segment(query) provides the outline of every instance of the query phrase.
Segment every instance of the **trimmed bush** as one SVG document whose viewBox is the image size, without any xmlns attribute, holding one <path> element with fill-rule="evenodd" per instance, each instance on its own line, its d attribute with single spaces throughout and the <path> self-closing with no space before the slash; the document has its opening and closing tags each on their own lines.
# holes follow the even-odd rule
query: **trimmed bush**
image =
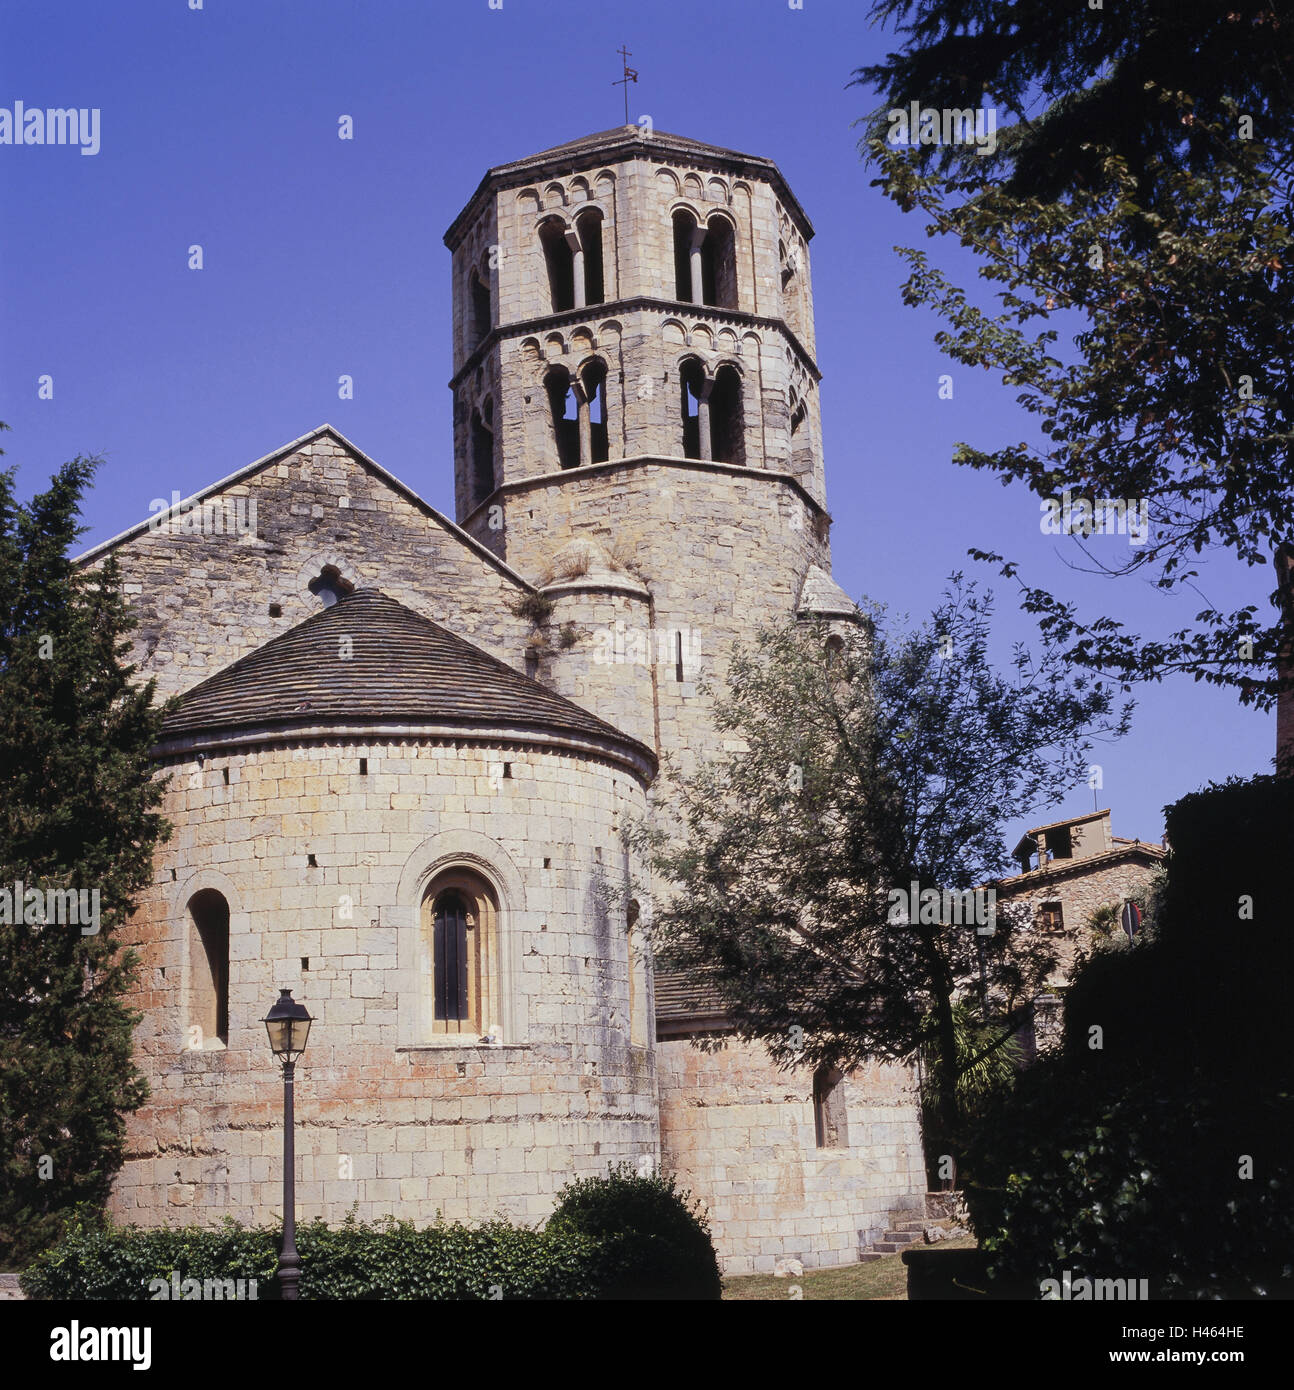
<svg viewBox="0 0 1294 1390">
<path fill-rule="evenodd" d="M 299 1227 L 296 1242 L 302 1259 L 300 1298 L 318 1300 L 479 1300 L 592 1299 L 632 1278 L 630 1252 L 614 1241 L 608 1247 L 579 1234 L 535 1230 L 498 1221 L 477 1227 L 441 1222 L 422 1229 L 391 1219 L 369 1225 L 352 1217 L 337 1229 L 316 1221 Z M 256 1280 L 258 1299 L 277 1299 L 278 1228 L 245 1228 L 231 1221 L 217 1229 L 120 1227 L 82 1213 L 59 1244 L 40 1255 L 20 1278 L 22 1289 L 32 1299 L 149 1300 L 158 1295 L 149 1289 L 150 1281 L 195 1280 Z"/>
<path fill-rule="evenodd" d="M 628 1163 L 610 1166 L 606 1177 L 578 1179 L 563 1188 L 545 1230 L 552 1235 L 578 1235 L 597 1242 L 609 1256 L 606 1282 L 598 1297 L 610 1299 L 720 1299 L 723 1286 L 707 1222 L 690 1192 L 678 1192 L 674 1176 L 639 1176 Z"/>
</svg>

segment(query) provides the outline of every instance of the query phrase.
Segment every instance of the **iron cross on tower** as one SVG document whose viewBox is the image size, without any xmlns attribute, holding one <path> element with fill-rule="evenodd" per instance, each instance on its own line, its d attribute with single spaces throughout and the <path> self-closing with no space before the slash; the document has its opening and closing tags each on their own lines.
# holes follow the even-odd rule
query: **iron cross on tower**
<svg viewBox="0 0 1294 1390">
<path fill-rule="evenodd" d="M 622 45 L 621 49 L 616 51 L 622 56 L 623 73 L 622 78 L 612 83 L 612 85 L 622 85 L 624 92 L 625 125 L 629 126 L 628 87 L 629 82 L 638 83 L 638 71 L 627 66 L 627 58 L 632 55 L 626 46 Z"/>
</svg>

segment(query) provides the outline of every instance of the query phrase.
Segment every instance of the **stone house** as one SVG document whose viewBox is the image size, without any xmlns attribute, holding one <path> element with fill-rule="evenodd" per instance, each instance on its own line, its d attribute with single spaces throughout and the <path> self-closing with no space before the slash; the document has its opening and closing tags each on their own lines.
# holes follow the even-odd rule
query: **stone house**
<svg viewBox="0 0 1294 1390">
<path fill-rule="evenodd" d="M 1077 951 L 1091 945 L 1090 917 L 1097 909 L 1112 905 L 1120 909 L 1132 898 L 1145 892 L 1166 857 L 1164 845 L 1115 836 L 1111 829 L 1109 808 L 1028 829 L 1012 852 L 1021 872 L 994 883 L 999 906 L 1023 905 L 1035 927 L 1053 939 L 1059 962 L 1048 983 L 1054 992 L 1039 998 L 1032 1039 L 1026 1039 L 1026 1052 L 1046 1044 L 1059 1027 L 1059 999 L 1072 970 Z"/>
<path fill-rule="evenodd" d="M 133 660 L 164 694 L 182 697 L 155 755 L 174 831 L 128 933 L 142 955 L 136 1052 L 152 1093 L 131 1124 L 113 1209 L 124 1220 L 269 1221 L 280 1215 L 281 1090 L 260 1020 L 280 988 L 290 988 L 317 1019 L 297 1079 L 299 1216 L 339 1221 L 357 1204 L 362 1217 L 543 1220 L 563 1182 L 621 1160 L 676 1170 L 706 1204 L 725 1269 L 763 1272 L 785 1257 L 814 1267 L 852 1261 L 899 1209 L 921 1209 L 925 1181 L 912 1071 L 880 1066 L 841 1077 L 779 1072 L 755 1046 L 693 1047 L 708 1025 L 650 968 L 634 904 L 607 891 L 641 876 L 620 834 L 630 819 L 652 814 L 659 756 L 695 762 L 717 746 L 700 677 L 721 677 L 724 650 L 770 624 L 799 617 L 845 631 L 859 613 L 832 581 L 806 216 L 772 161 L 628 126 L 490 169 L 444 238 L 452 256 L 455 520 L 444 516 L 328 424 L 319 427 L 87 553 L 85 565 L 117 559 L 138 625 Z"/>
</svg>

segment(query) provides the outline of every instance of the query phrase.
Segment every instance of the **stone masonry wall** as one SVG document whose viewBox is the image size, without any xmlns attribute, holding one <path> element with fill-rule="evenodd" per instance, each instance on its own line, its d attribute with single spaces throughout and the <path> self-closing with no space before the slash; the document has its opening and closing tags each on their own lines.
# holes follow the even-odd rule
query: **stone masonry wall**
<svg viewBox="0 0 1294 1390">
<path fill-rule="evenodd" d="M 306 586 L 329 564 L 357 587 L 374 587 L 522 670 L 528 625 L 510 611 L 522 587 L 513 578 L 359 460 L 335 436 L 322 432 L 305 445 L 207 499 L 250 521 L 255 503 L 255 534 L 212 534 L 159 528 L 132 535 L 111 548 L 123 570 L 127 600 L 140 625 L 135 634 L 133 658 L 144 677 L 156 676 L 161 696 L 184 691 L 309 617 L 321 604 Z"/>
<path fill-rule="evenodd" d="M 708 704 L 697 687 L 702 678 L 721 683 L 732 642 L 750 642 L 760 628 L 792 619 L 802 580 L 811 562 L 829 566 L 826 544 L 816 536 L 816 512 L 789 483 L 757 472 L 714 465 L 682 466 L 648 461 L 544 478 L 522 491 L 505 495 L 507 561 L 527 577 L 541 575 L 552 555 L 575 536 L 584 535 L 621 554 L 628 569 L 645 583 L 652 594 L 650 648 L 682 640 L 683 680 L 679 682 L 674 662 L 656 666 L 656 691 L 659 750 L 687 765 L 716 748 Z M 587 642 L 596 642 L 598 629 L 586 623 Z M 572 660 L 587 659 L 578 646 L 569 653 Z M 552 658 L 554 669 L 562 665 L 561 653 Z"/>
<path fill-rule="evenodd" d="M 657 1042 L 661 1113 L 662 1162 L 704 1201 L 726 1274 L 770 1273 L 777 1258 L 797 1258 L 809 1269 L 856 1262 L 861 1248 L 880 1237 L 894 1208 L 922 1210 L 925 1176 L 912 1073 L 899 1066 L 869 1066 L 846 1077 L 847 1147 L 816 1148 L 811 1071 L 780 1072 L 759 1046 L 729 1039 L 719 1052 L 704 1051 L 682 1038 Z"/>
<path fill-rule="evenodd" d="M 612 725 L 652 748 L 657 741 L 655 686 L 658 680 L 671 679 L 675 669 L 667 641 L 663 651 L 653 651 L 646 639 L 651 629 L 650 599 L 645 590 L 635 593 L 626 582 L 613 580 L 602 584 L 578 579 L 549 585 L 542 591 L 554 604 L 549 622 L 536 634 L 544 643 L 534 670 L 536 680 L 588 708 Z"/>
<path fill-rule="evenodd" d="M 127 1159 L 114 1191 L 113 1209 L 120 1218 L 154 1225 L 166 1219 L 271 1221 L 280 1213 L 282 1090 L 261 1019 L 281 987 L 291 988 L 316 1019 L 297 1077 L 299 1216 L 340 1221 L 355 1202 L 366 1219 L 390 1213 L 425 1223 L 436 1216 L 480 1220 L 499 1212 L 528 1222 L 543 1218 L 566 1179 L 659 1152 L 652 1051 L 629 1040 L 646 1032 L 631 1011 L 650 1007 L 650 983 L 639 977 L 631 993 L 624 907 L 606 906 L 597 884 L 624 875 L 617 826 L 643 806 L 643 787 L 624 770 L 567 753 L 504 747 L 359 743 L 346 746 L 275 747 L 174 764 L 164 812 L 177 827 L 131 928 L 142 955 L 136 1054 L 151 1087 L 151 1099 L 129 1122 Z M 450 864 L 477 869 L 497 888 L 503 1001 L 502 1044 L 466 1046 L 421 1034 L 418 992 L 429 988 L 419 905 L 431 874 Z M 188 1035 L 188 996 L 197 976 L 188 904 L 204 888 L 222 893 L 230 908 L 229 1045 Z"/>
<path fill-rule="evenodd" d="M 1092 938 L 1086 922 L 1095 909 L 1110 903 L 1121 905 L 1130 897 L 1145 890 L 1156 873 L 1155 867 L 1139 862 L 1126 860 L 1103 866 L 1084 867 L 1084 860 L 1067 861 L 1061 869 L 1054 860 L 1047 871 L 1034 871 L 998 892 L 998 903 L 1025 903 L 1036 923 L 1044 903 L 1060 902 L 1062 909 L 1063 931 L 1053 938 L 1061 962 L 1051 981 L 1053 987 L 1060 989 L 1069 978 L 1077 950 L 1090 949 Z"/>
</svg>

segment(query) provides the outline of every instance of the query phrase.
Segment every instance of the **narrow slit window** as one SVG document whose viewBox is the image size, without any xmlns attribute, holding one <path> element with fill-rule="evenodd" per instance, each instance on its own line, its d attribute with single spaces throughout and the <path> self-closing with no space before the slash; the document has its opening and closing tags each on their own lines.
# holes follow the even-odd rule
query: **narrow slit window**
<svg viewBox="0 0 1294 1390">
<path fill-rule="evenodd" d="M 840 1148 L 848 1146 L 843 1073 L 835 1066 L 824 1064 L 815 1071 L 813 1081 L 813 1101 L 816 1147 L 821 1148 Z"/>
<path fill-rule="evenodd" d="M 229 908 L 224 896 L 214 890 L 203 890 L 189 901 L 189 996 L 187 1045 L 195 1051 L 228 1044 L 229 962 Z"/>
</svg>

